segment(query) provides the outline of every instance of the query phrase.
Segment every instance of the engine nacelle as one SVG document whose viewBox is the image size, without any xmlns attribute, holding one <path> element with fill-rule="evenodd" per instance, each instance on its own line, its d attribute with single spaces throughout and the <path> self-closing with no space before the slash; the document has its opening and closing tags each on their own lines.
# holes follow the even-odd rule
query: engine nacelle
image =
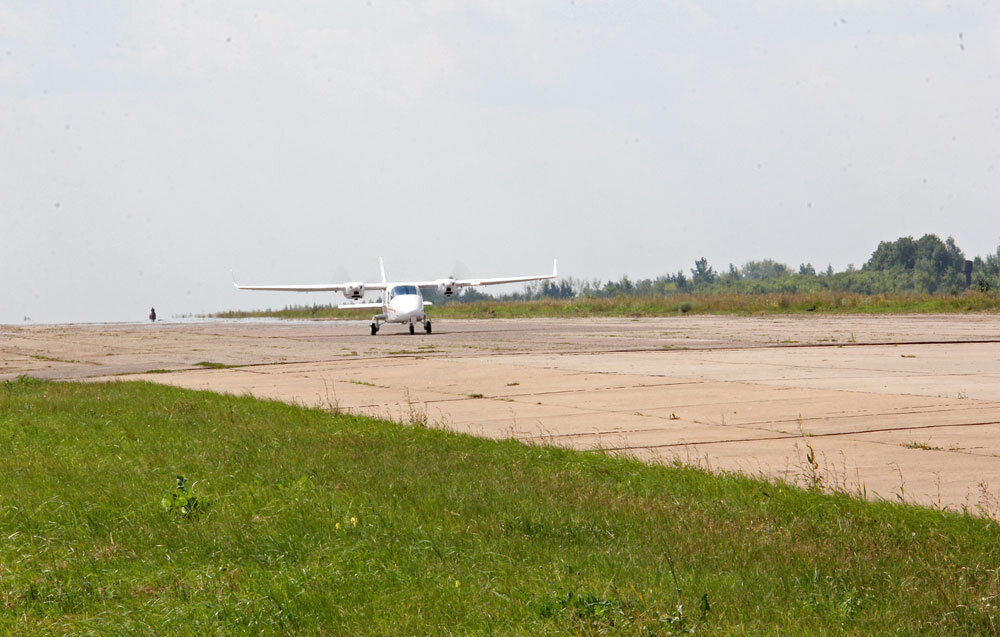
<svg viewBox="0 0 1000 637">
<path fill-rule="evenodd" d="M 439 279 L 437 282 L 437 286 L 438 292 L 449 298 L 451 296 L 458 290 L 458 287 L 455 278 L 450 278 L 446 279 Z"/>
<path fill-rule="evenodd" d="M 364 283 L 358 282 L 356 283 L 349 283 L 345 285 L 344 294 L 348 299 L 357 300 L 363 298 L 365 291 Z"/>
</svg>

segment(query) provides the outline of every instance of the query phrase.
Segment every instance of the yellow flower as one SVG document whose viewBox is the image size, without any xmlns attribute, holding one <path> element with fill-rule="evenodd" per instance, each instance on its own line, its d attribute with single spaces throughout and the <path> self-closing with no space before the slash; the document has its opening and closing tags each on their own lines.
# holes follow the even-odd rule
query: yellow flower
<svg viewBox="0 0 1000 637">
<path fill-rule="evenodd" d="M 455 580 L 454 583 L 455 588 L 459 588 L 460 586 L 460 582 L 457 580 Z"/>
<path fill-rule="evenodd" d="M 357 526 L 358 521 L 356 517 L 351 517 L 350 520 L 351 525 L 355 527 Z"/>
<path fill-rule="evenodd" d="M 341 528 L 341 524 L 338 522 L 336 523 L 335 524 L 335 530 L 339 530 Z"/>
</svg>

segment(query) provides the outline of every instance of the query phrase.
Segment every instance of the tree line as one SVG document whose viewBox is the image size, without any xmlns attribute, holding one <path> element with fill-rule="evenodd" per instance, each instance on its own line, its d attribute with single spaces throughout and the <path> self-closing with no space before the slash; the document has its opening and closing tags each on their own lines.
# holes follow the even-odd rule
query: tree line
<svg viewBox="0 0 1000 637">
<path fill-rule="evenodd" d="M 456 301 L 566 299 L 581 297 L 605 298 L 627 295 L 713 294 L 718 293 L 756 294 L 837 291 L 865 294 L 902 293 L 959 294 L 966 289 L 965 269 L 967 258 L 951 236 L 942 241 L 936 234 L 927 234 L 918 239 L 908 236 L 892 241 L 882 241 L 860 269 L 850 264 L 845 271 L 837 272 L 830 265 L 819 271 L 810 263 L 800 264 L 797 269 L 771 259 L 747 262 L 740 267 L 730 263 L 726 269 L 718 271 L 703 257 L 695 261 L 693 268 L 650 278 L 633 280 L 626 275 L 617 280 L 586 280 L 563 278 L 555 282 L 544 281 L 526 285 L 523 290 L 494 297 L 471 288 L 450 299 L 444 299 L 433 290 L 424 295 L 437 304 Z M 971 288 L 982 292 L 1000 290 L 1000 247 L 992 254 L 972 259 Z"/>
</svg>

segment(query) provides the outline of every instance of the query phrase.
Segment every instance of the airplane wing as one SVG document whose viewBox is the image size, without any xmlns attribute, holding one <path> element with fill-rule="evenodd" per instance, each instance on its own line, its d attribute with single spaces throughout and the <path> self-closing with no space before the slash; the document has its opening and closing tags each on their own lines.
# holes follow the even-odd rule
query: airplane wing
<svg viewBox="0 0 1000 637">
<path fill-rule="evenodd" d="M 463 279 L 453 280 L 453 286 L 457 288 L 464 287 L 481 286 L 532 281 L 539 280 L 554 279 L 558 277 L 557 272 L 557 262 L 554 258 L 552 274 L 542 275 L 511 277 L 483 278 L 477 279 Z M 419 287 L 437 287 L 450 280 L 448 278 L 436 281 L 428 281 L 416 283 Z"/>
<path fill-rule="evenodd" d="M 283 285 L 241 285 L 237 283 L 234 276 L 233 281 L 235 288 L 243 290 L 283 291 L 306 292 L 335 291 L 343 292 L 349 288 L 358 286 L 358 283 L 313 284 Z M 386 284 L 384 283 L 365 283 L 361 284 L 365 290 L 373 290 L 380 291 L 386 289 Z"/>
<path fill-rule="evenodd" d="M 346 287 L 342 284 L 326 284 L 304 285 L 241 285 L 233 283 L 236 288 L 242 290 L 284 291 L 308 292 L 325 291 L 343 291 Z"/>
</svg>

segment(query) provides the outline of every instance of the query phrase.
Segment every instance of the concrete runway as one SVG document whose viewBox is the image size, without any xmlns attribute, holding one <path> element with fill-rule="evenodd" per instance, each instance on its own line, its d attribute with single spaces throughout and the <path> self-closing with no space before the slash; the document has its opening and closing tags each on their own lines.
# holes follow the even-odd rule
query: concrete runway
<svg viewBox="0 0 1000 637">
<path fill-rule="evenodd" d="M 371 338 L 365 322 L 228 322 L 0 327 L 0 379 L 24 374 L 61 379 L 141 379 L 179 386 L 267 397 L 434 425 L 484 436 L 549 442 L 584 449 L 603 448 L 658 462 L 680 461 L 864 493 L 871 498 L 899 499 L 934 506 L 1000 512 L 1000 316 L 980 315 L 933 316 L 674 317 L 649 319 L 619 319 L 438 321 L 433 335 L 410 335 L 393 325 Z M 195 367 L 200 360 L 239 366 L 228 370 Z M 154 368 L 172 373 L 142 374 Z"/>
</svg>

